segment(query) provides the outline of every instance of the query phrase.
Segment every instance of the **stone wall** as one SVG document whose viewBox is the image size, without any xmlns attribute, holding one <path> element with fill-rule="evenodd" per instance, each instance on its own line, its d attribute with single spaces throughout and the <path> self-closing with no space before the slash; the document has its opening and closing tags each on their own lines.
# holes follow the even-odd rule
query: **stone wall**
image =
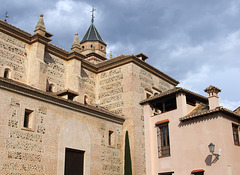
<svg viewBox="0 0 240 175">
<path fill-rule="evenodd" d="M 143 107 L 138 103 L 146 98 L 148 93 L 151 97 L 156 93 L 160 93 L 168 89 L 173 88 L 173 85 L 171 85 L 167 82 L 159 77 L 136 65 L 132 64 L 132 70 L 124 71 L 128 75 L 123 76 L 127 79 L 123 81 L 131 81 L 131 85 L 127 84 L 123 87 L 129 91 L 124 93 L 129 94 L 124 96 L 124 102 L 129 104 L 125 106 L 124 115 L 127 119 L 124 125 L 124 128 L 129 131 L 130 143 L 133 164 L 134 174 L 145 174 L 146 169 L 145 168 L 145 157 L 144 122 Z M 132 79 L 127 77 L 131 77 L 132 74 Z M 129 96 L 133 96 L 130 99 Z"/>
<path fill-rule="evenodd" d="M 74 141 L 75 136 L 80 134 L 80 138 L 77 143 L 86 144 L 81 141 L 81 137 L 85 135 L 84 131 L 78 132 L 80 127 L 72 125 L 65 129 L 73 131 L 72 134 L 63 137 L 60 133 L 63 124 L 73 119 L 81 123 L 87 128 L 87 132 L 89 132 L 91 141 L 89 159 L 85 159 L 84 164 L 88 165 L 90 171 L 85 173 L 87 174 L 122 175 L 123 163 L 122 158 L 123 138 L 122 125 L 77 112 L 70 109 L 48 103 L 27 97 L 8 92 L 1 89 L 0 94 L 2 98 L 0 100 L 1 104 L 3 104 L 0 108 L 0 126 L 1 130 L 0 139 L 0 175 L 48 175 L 57 174 L 57 168 L 64 168 L 64 161 L 58 161 L 60 160 L 58 147 L 62 146 L 59 142 L 60 135 L 62 140 L 69 148 L 78 149 L 78 147 L 70 144 L 67 140 Z M 23 125 L 24 115 L 25 109 L 30 109 L 33 111 L 34 123 L 32 129 L 24 128 Z M 113 132 L 111 145 L 109 145 L 109 131 Z"/>
<path fill-rule="evenodd" d="M 22 81 L 22 82 L 26 81 L 26 72 L 27 52 L 27 45 L 23 42 L 1 32 L 0 33 L 0 71 L 2 78 L 3 76 L 4 70 L 5 68 L 9 68 L 11 70 L 10 74 L 10 78 L 14 79 L 18 81 Z"/>
<path fill-rule="evenodd" d="M 46 115 L 46 108 L 39 107 L 36 111 L 33 117 L 35 118 L 34 123 L 35 123 L 34 128 L 35 131 L 30 131 L 26 130 L 23 126 L 23 119 L 24 111 L 22 101 L 17 98 L 13 97 L 8 97 L 4 103 L 6 108 L 0 109 L 5 111 L 5 115 L 1 115 L 1 120 L 4 121 L 1 125 L 1 129 L 5 129 L 5 134 L 1 136 L 5 139 L 1 140 L 2 144 L 2 154 L 1 167 L 0 174 L 15 174 L 19 175 L 32 174 L 41 175 L 39 174 L 44 174 L 44 166 L 42 157 L 44 153 L 44 147 L 43 140 L 45 132 L 45 124 L 44 119 Z"/>
<path fill-rule="evenodd" d="M 99 93 L 98 98 L 100 102 L 100 105 L 109 110 L 115 113 L 120 115 L 123 114 L 123 106 L 124 104 L 122 95 L 124 90 L 123 87 L 122 80 L 123 82 L 123 77 L 122 68 L 120 67 L 118 68 L 112 69 L 105 72 L 99 74 Z"/>
<path fill-rule="evenodd" d="M 92 72 L 86 69 L 82 68 L 81 71 L 81 75 L 83 82 L 83 90 L 85 95 L 87 95 L 89 104 L 93 104 L 94 103 L 95 105 L 96 101 L 95 103 L 96 97 L 96 90 L 95 92 L 96 87 L 96 83 L 95 74 Z"/>
<path fill-rule="evenodd" d="M 123 174 L 122 169 L 123 165 L 122 154 L 123 141 L 122 136 L 123 138 L 122 128 L 113 128 L 116 126 L 103 123 L 102 122 L 99 126 L 99 131 L 101 134 L 101 146 L 103 146 L 102 152 L 101 152 L 102 172 L 101 174 L 104 175 L 119 175 Z M 109 145 L 108 140 L 109 134 L 108 136 L 109 131 L 113 131 L 113 144 L 111 145 Z"/>
<path fill-rule="evenodd" d="M 49 84 L 53 84 L 54 86 L 54 92 L 59 91 L 64 89 L 66 72 L 65 69 L 65 64 L 64 60 L 61 59 L 54 55 L 47 53 L 45 53 L 44 58 L 44 60 L 47 65 L 47 87 Z"/>
</svg>

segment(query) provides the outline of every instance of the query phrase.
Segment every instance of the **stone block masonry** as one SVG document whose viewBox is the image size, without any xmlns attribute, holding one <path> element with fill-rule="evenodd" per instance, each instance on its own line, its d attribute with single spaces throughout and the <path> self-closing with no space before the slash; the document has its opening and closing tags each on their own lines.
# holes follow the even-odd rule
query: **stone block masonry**
<svg viewBox="0 0 240 175">
<path fill-rule="evenodd" d="M 84 87 L 83 91 L 84 89 L 84 93 L 89 99 L 89 103 L 91 104 L 95 103 L 96 97 L 95 87 L 96 85 L 95 74 L 90 71 L 87 71 L 89 70 L 83 68 L 81 71 L 81 76 L 83 79 Z"/>
<path fill-rule="evenodd" d="M 101 72 L 99 76 L 100 78 L 99 84 L 100 88 L 99 95 L 98 97 L 100 101 L 100 105 L 101 105 L 105 108 L 117 114 L 122 114 L 123 109 L 122 108 L 124 105 L 122 95 L 124 91 L 122 82 L 123 80 L 123 76 L 122 69 L 120 68 L 117 68 L 110 70 L 102 73 Z"/>
<path fill-rule="evenodd" d="M 19 81 L 24 81 L 26 78 L 26 69 L 27 53 L 26 44 L 16 39 L 1 32 L 0 33 L 0 66 L 2 73 L 4 70 L 2 69 L 9 68 L 11 69 L 12 78 Z"/>
<path fill-rule="evenodd" d="M 9 108 L 10 112 L 8 118 L 8 134 L 5 138 L 5 147 L 6 151 L 2 160 L 0 164 L 2 171 L 6 174 L 16 174 L 23 175 L 27 174 L 32 175 L 34 174 L 39 175 L 43 175 L 45 170 L 44 165 L 42 161 L 42 156 L 44 152 L 43 136 L 45 132 L 44 123 L 42 117 L 47 114 L 46 108 L 39 107 L 39 113 L 35 115 L 41 119 L 36 123 L 37 127 L 36 132 L 29 131 L 23 130 L 23 126 L 21 125 L 22 111 L 22 101 L 16 98 L 11 98 L 10 101 Z"/>
<path fill-rule="evenodd" d="M 55 88 L 55 91 L 59 91 L 64 89 L 65 88 L 64 84 L 65 86 L 65 65 L 63 60 L 51 54 L 46 53 L 45 56 L 45 61 L 47 65 L 47 80 L 49 84 L 53 84 Z"/>
</svg>

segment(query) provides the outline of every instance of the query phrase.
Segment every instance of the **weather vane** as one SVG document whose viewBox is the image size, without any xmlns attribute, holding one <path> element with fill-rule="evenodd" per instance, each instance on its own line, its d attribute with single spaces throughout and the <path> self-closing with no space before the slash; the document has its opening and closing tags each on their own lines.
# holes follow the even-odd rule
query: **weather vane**
<svg viewBox="0 0 240 175">
<path fill-rule="evenodd" d="M 94 15 L 94 11 L 96 11 L 96 8 L 95 10 L 93 5 L 91 12 L 92 14 L 92 24 L 94 21 L 94 17 L 95 19 Z"/>
<path fill-rule="evenodd" d="M 9 18 L 8 13 L 6 10 L 4 17 L 5 17 L 4 21 L 7 22 L 7 18 Z"/>
</svg>

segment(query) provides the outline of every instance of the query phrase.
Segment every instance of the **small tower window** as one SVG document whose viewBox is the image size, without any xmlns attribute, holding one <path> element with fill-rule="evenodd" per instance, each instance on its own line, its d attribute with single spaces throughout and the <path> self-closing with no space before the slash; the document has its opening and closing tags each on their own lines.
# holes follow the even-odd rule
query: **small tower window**
<svg viewBox="0 0 240 175">
<path fill-rule="evenodd" d="M 4 78 L 10 78 L 10 69 L 8 68 L 7 67 L 4 71 Z"/>
<path fill-rule="evenodd" d="M 54 92 L 54 84 L 49 84 L 48 91 L 49 92 Z"/>
<path fill-rule="evenodd" d="M 28 109 L 25 109 L 24 120 L 23 127 L 26 128 L 33 128 L 33 111 Z"/>
<path fill-rule="evenodd" d="M 113 146 L 114 143 L 113 142 L 114 138 L 113 140 L 113 134 L 114 132 L 113 131 L 109 131 L 108 138 L 108 144 L 109 146 Z"/>
<path fill-rule="evenodd" d="M 84 103 L 85 105 L 89 103 L 88 96 L 86 95 L 84 95 Z"/>
</svg>

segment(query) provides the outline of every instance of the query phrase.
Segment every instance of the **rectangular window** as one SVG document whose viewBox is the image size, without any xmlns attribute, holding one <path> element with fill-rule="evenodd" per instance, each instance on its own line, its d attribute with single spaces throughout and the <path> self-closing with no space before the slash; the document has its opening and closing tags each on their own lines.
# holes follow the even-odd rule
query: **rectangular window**
<svg viewBox="0 0 240 175">
<path fill-rule="evenodd" d="M 238 130 L 239 126 L 234 124 L 232 124 L 233 132 L 233 134 L 234 144 L 239 146 L 240 145 L 239 142 L 239 131 Z"/>
<path fill-rule="evenodd" d="M 192 173 L 192 175 L 204 175 L 204 172 L 195 172 L 197 173 Z"/>
<path fill-rule="evenodd" d="M 163 173 L 158 173 L 158 175 L 171 175 L 175 172 L 165 172 Z"/>
<path fill-rule="evenodd" d="M 169 134 L 169 130 L 168 123 L 164 123 L 160 125 L 157 125 L 157 129 L 158 145 L 158 152 L 159 158 L 162 157 L 170 156 L 170 149 Z"/>
<path fill-rule="evenodd" d="M 109 146 L 113 146 L 113 131 L 109 131 L 108 140 L 108 144 Z"/>
<path fill-rule="evenodd" d="M 33 128 L 33 111 L 28 109 L 25 109 L 24 120 L 23 127 L 26 128 Z"/>
</svg>

